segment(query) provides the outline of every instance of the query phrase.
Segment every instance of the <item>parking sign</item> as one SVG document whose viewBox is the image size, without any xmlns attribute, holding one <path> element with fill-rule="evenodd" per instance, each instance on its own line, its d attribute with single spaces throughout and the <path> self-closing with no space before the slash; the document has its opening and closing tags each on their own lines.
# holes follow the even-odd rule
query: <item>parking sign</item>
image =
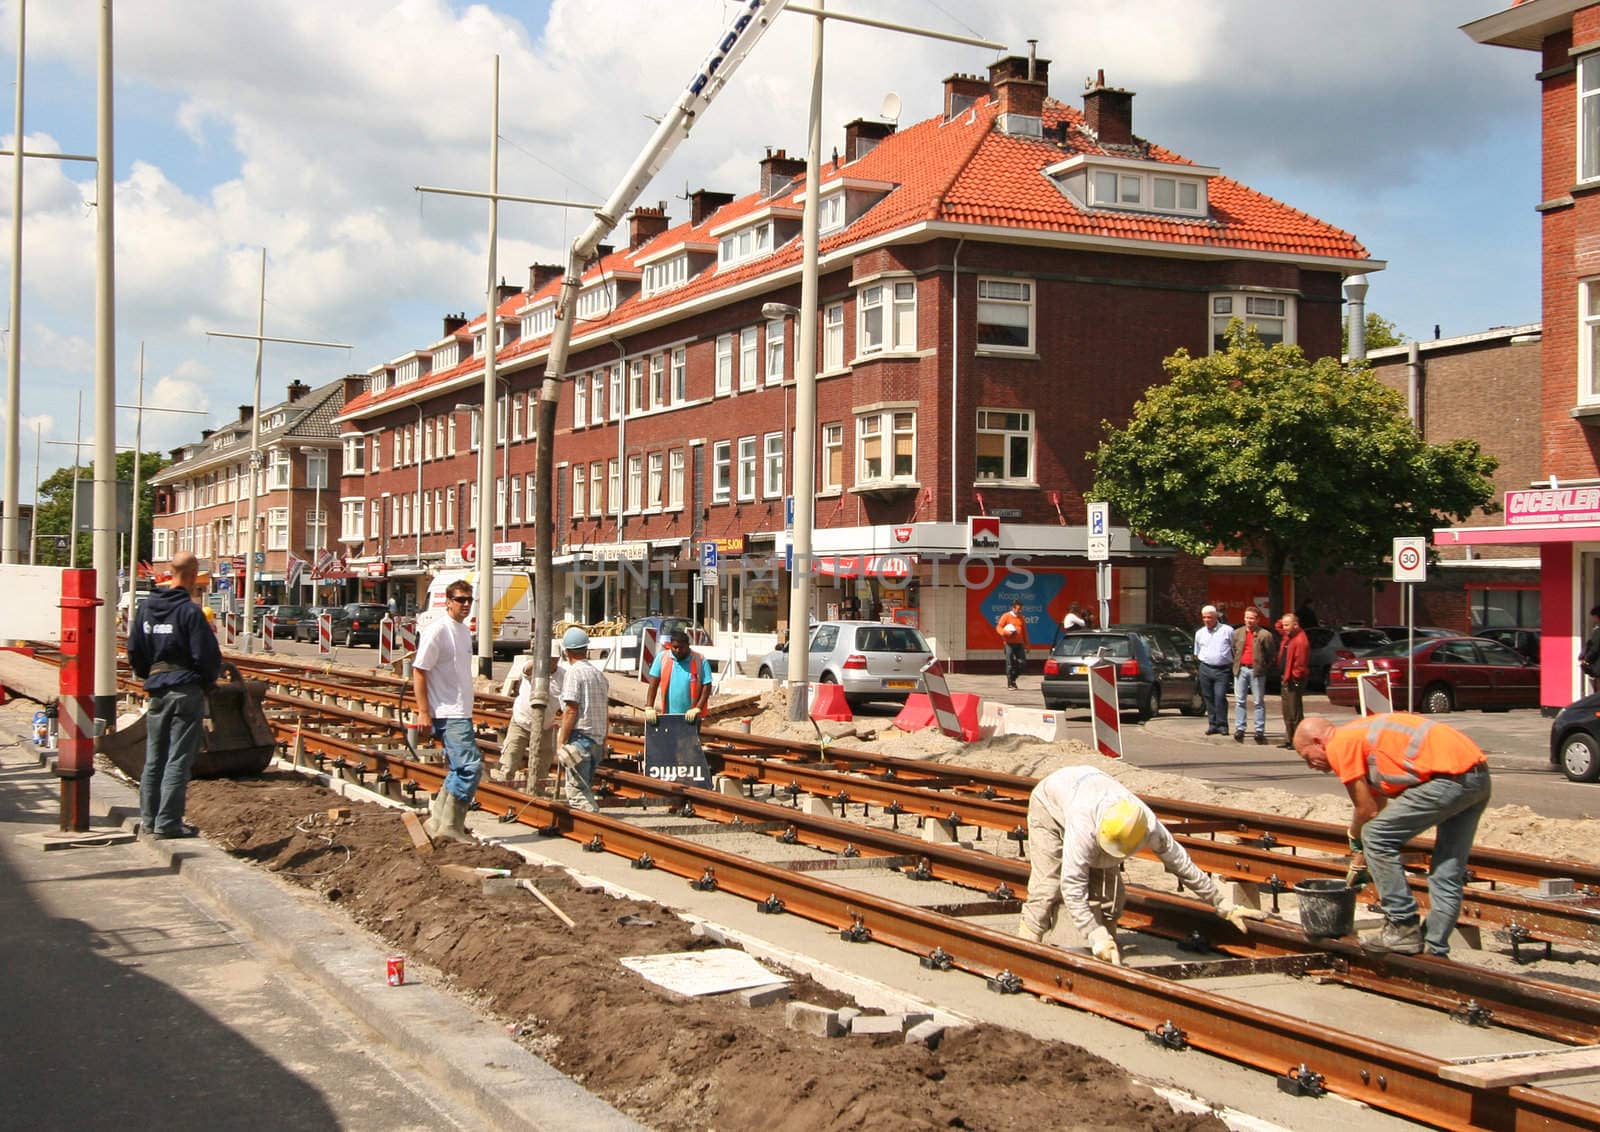
<svg viewBox="0 0 1600 1132">
<path fill-rule="evenodd" d="M 700 582 L 703 587 L 717 588 L 719 582 L 719 562 L 717 544 L 713 541 L 704 541 L 701 546 L 701 563 Z"/>
</svg>

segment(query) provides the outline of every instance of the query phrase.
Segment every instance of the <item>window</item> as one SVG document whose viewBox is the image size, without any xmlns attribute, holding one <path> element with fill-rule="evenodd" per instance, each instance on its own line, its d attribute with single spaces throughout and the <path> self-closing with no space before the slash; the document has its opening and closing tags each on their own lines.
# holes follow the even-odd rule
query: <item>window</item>
<svg viewBox="0 0 1600 1132">
<path fill-rule="evenodd" d="M 327 510 L 318 510 L 307 512 L 306 516 L 305 547 L 319 549 L 326 545 L 327 537 Z"/>
<path fill-rule="evenodd" d="M 644 363 L 642 359 L 636 359 L 630 363 L 629 378 L 628 409 L 629 414 L 638 414 L 644 406 L 645 387 L 644 382 Z"/>
<path fill-rule="evenodd" d="M 449 529 L 450 520 L 445 503 L 444 489 L 435 489 L 433 493 L 434 521 L 433 529 L 437 532 L 443 532 Z"/>
<path fill-rule="evenodd" d="M 1537 589 L 1477 589 L 1469 587 L 1466 592 L 1469 604 L 1472 631 L 1475 635 L 1486 629 L 1521 627 L 1536 627 L 1541 625 L 1541 592 Z"/>
<path fill-rule="evenodd" d="M 292 487 L 292 458 L 290 453 L 280 448 L 275 448 L 270 452 L 269 475 L 269 483 L 273 490 Z"/>
<path fill-rule="evenodd" d="M 509 520 L 512 525 L 519 525 L 522 521 L 522 493 L 519 489 L 520 485 L 519 478 L 512 476 L 509 485 L 509 507 L 510 511 Z M 530 507 L 529 517 L 531 521 L 532 512 Z"/>
<path fill-rule="evenodd" d="M 784 438 L 782 433 L 767 433 L 763 439 L 763 494 L 767 499 L 783 495 Z"/>
<path fill-rule="evenodd" d="M 1158 165 L 1159 173 L 1148 167 L 1139 169 L 1091 169 L 1088 178 L 1089 204 L 1094 207 L 1200 215 L 1206 212 L 1206 182 L 1204 177 L 1181 175 L 1172 165 Z"/>
<path fill-rule="evenodd" d="M 755 499 L 757 490 L 757 437 L 751 436 L 738 439 L 738 498 L 742 501 L 750 501 Z"/>
<path fill-rule="evenodd" d="M 591 424 L 602 424 L 605 419 L 605 404 L 606 370 L 594 370 L 590 376 L 590 415 L 589 419 Z M 530 394 L 530 431 L 532 431 L 533 415 L 533 400 Z"/>
<path fill-rule="evenodd" d="M 577 315 L 583 319 L 600 319 L 609 315 L 616 307 L 616 281 L 609 281 L 592 286 L 580 292 L 577 302 Z"/>
<path fill-rule="evenodd" d="M 681 510 L 684 504 L 685 454 L 684 449 L 674 449 L 669 454 L 668 489 L 668 508 L 672 510 Z"/>
<path fill-rule="evenodd" d="M 496 400 L 496 420 L 495 445 L 502 445 L 506 443 L 508 432 L 508 399 L 505 395 Z"/>
<path fill-rule="evenodd" d="M 1579 311 L 1582 327 L 1579 337 L 1579 402 L 1600 401 L 1600 278 L 1581 281 Z"/>
<path fill-rule="evenodd" d="M 642 289 L 645 297 L 683 285 L 688 279 L 688 257 L 686 253 L 661 262 L 649 264 L 644 267 Z"/>
<path fill-rule="evenodd" d="M 607 461 L 607 485 L 609 506 L 613 512 L 620 513 L 622 505 L 620 465 L 616 458 Z"/>
<path fill-rule="evenodd" d="M 582 378 L 573 380 L 574 398 L 574 428 L 582 428 L 588 421 L 587 395 L 587 384 Z"/>
<path fill-rule="evenodd" d="M 757 384 L 758 351 L 757 332 L 756 327 L 747 327 L 740 332 L 739 387 L 742 392 L 756 388 Z"/>
<path fill-rule="evenodd" d="M 520 393 L 513 396 L 511 403 L 511 441 L 520 442 L 522 438 L 522 421 L 523 397 Z M 575 384 L 581 384 L 580 378 Z"/>
<path fill-rule="evenodd" d="M 728 501 L 731 491 L 731 443 L 727 441 L 716 441 L 713 448 L 713 470 L 712 497 L 714 502 L 724 503 Z"/>
<path fill-rule="evenodd" d="M 481 443 L 482 426 L 481 413 L 476 410 L 469 410 L 470 433 L 469 446 L 471 451 L 477 451 Z"/>
<path fill-rule="evenodd" d="M 845 195 L 842 190 L 819 199 L 819 234 L 825 234 L 843 227 L 845 223 Z"/>
<path fill-rule="evenodd" d="M 572 516 L 577 517 L 582 517 L 584 513 L 584 504 L 586 497 L 586 487 L 587 465 L 580 463 L 574 465 L 572 472 Z"/>
<path fill-rule="evenodd" d="M 660 407 L 666 403 L 665 373 L 666 359 L 665 354 L 657 354 L 651 358 L 650 387 L 650 403 L 652 407 Z"/>
<path fill-rule="evenodd" d="M 444 529 L 453 532 L 455 528 L 455 515 L 457 504 L 455 487 L 446 488 L 445 502 L 446 515 Z"/>
<path fill-rule="evenodd" d="M 1226 336 L 1229 323 L 1236 318 L 1242 320 L 1248 329 L 1254 330 L 1263 344 L 1272 345 L 1294 341 L 1292 322 L 1293 312 L 1292 300 L 1281 296 L 1246 294 L 1217 294 L 1212 296 L 1212 331 L 1213 353 L 1227 348 Z"/>
<path fill-rule="evenodd" d="M 1591 54 L 1580 59 L 1578 88 L 1579 106 L 1579 158 L 1578 180 L 1583 181 L 1600 178 L 1600 54 Z"/>
<path fill-rule="evenodd" d="M 785 322 L 781 319 L 769 321 L 766 325 L 766 383 L 770 385 L 781 384 L 784 378 L 785 360 Z"/>
<path fill-rule="evenodd" d="M 554 326 L 555 303 L 552 301 L 536 310 L 522 316 L 522 337 L 527 338 L 550 333 Z"/>
<path fill-rule="evenodd" d="M 715 394 L 720 395 L 732 392 L 733 360 L 733 336 L 729 333 L 716 338 L 715 371 Z"/>
<path fill-rule="evenodd" d="M 456 454 L 457 448 L 457 424 L 455 416 L 452 412 L 447 418 L 447 434 L 448 438 L 447 447 L 447 453 L 452 456 Z"/>
<path fill-rule="evenodd" d="M 627 497 L 629 513 L 638 513 L 642 507 L 643 479 L 643 459 L 639 454 L 627 457 L 628 477 Z"/>
<path fill-rule="evenodd" d="M 382 467 L 380 442 L 381 438 L 380 434 L 371 436 L 371 457 L 368 469 L 371 473 L 381 471 Z"/>
<path fill-rule="evenodd" d="M 423 534 L 428 534 L 432 532 L 431 511 L 431 500 L 428 492 L 424 491 L 419 494 L 416 508 L 417 520 L 416 530 Z"/>
<path fill-rule="evenodd" d="M 1034 325 L 1033 282 L 1020 280 L 980 278 L 978 282 L 977 321 L 977 343 L 980 351 L 1010 351 L 1032 353 L 1034 349 L 1033 332 Z"/>
<path fill-rule="evenodd" d="M 646 506 L 650 511 L 660 511 L 662 503 L 664 454 L 658 452 L 649 454 L 648 461 Z"/>
<path fill-rule="evenodd" d="M 495 522 L 497 526 L 505 525 L 507 513 L 506 489 L 507 485 L 504 477 L 495 477 Z"/>
<path fill-rule="evenodd" d="M 1033 415 L 1032 411 L 990 410 L 980 409 L 977 414 L 976 477 L 979 481 L 1006 481 L 1030 483 L 1034 481 L 1033 454 Z"/>
<path fill-rule="evenodd" d="M 171 557 L 172 530 L 165 528 L 156 528 L 153 532 L 152 554 L 156 561 L 164 561 Z"/>
<path fill-rule="evenodd" d="M 623 396 L 622 364 L 618 363 L 611 367 L 609 373 L 609 418 L 614 421 L 620 419 L 622 410 Z"/>
<path fill-rule="evenodd" d="M 434 436 L 432 428 L 424 424 L 422 434 L 422 451 L 421 455 L 424 460 L 432 460 L 434 457 Z"/>
<path fill-rule="evenodd" d="M 1172 211 L 1195 212 L 1199 211 L 1200 191 L 1200 183 L 1190 180 L 1156 176 L 1152 178 L 1153 192 L 1153 205 L 1157 210 Z"/>
<path fill-rule="evenodd" d="M 916 348 L 916 288 L 913 282 L 897 282 L 890 285 L 877 284 L 863 288 L 858 295 L 859 326 L 858 331 L 858 353 L 864 355 L 887 351 L 908 351 Z"/>
<path fill-rule="evenodd" d="M 672 355 L 671 384 L 671 401 L 676 404 L 685 402 L 687 398 L 686 347 L 678 347 L 673 350 Z"/>
<path fill-rule="evenodd" d="M 341 500 L 341 542 L 359 542 L 364 540 L 363 532 L 365 512 L 365 500 L 361 499 Z"/>
<path fill-rule="evenodd" d="M 287 550 L 289 546 L 289 508 L 270 508 L 268 512 L 268 529 L 267 550 Z"/>
<path fill-rule="evenodd" d="M 598 517 L 605 513 L 603 466 L 601 462 L 595 461 L 589 465 L 589 510 L 591 515 Z"/>
<path fill-rule="evenodd" d="M 528 473 L 523 479 L 523 490 L 525 501 L 525 515 L 529 524 L 534 524 L 536 512 L 536 480 L 533 473 Z M 513 480 L 513 492 L 515 492 L 515 480 Z"/>
<path fill-rule="evenodd" d="M 915 479 L 915 413 L 911 411 L 891 411 L 869 414 L 858 418 L 858 463 L 856 480 L 858 484 L 887 480 L 909 481 Z"/>
<path fill-rule="evenodd" d="M 824 372 L 838 370 L 844 368 L 844 304 L 838 303 L 825 308 L 822 315 L 823 325 L 822 361 Z"/>
<path fill-rule="evenodd" d="M 772 250 L 772 223 L 768 221 L 724 236 L 719 241 L 719 264 L 726 266 L 767 254 Z"/>
<path fill-rule="evenodd" d="M 838 423 L 823 425 L 822 432 L 822 490 L 826 492 L 843 490 L 843 425 Z"/>
<path fill-rule="evenodd" d="M 342 474 L 364 474 L 365 442 L 364 438 L 359 436 L 345 436 L 343 440 L 343 451 Z"/>
</svg>

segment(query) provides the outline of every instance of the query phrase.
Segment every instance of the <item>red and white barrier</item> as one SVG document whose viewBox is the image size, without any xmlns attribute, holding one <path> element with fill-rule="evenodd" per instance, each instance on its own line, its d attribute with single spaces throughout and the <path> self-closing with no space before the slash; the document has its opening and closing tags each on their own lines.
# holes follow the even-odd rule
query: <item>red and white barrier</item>
<svg viewBox="0 0 1600 1132">
<path fill-rule="evenodd" d="M 414 655 L 417 649 L 418 636 L 416 619 L 412 617 L 406 617 L 400 619 L 397 625 L 396 635 L 398 652 L 402 655 Z"/>
<path fill-rule="evenodd" d="M 328 657 L 332 655 L 332 613 L 326 611 L 316 615 L 318 650 L 319 656 Z"/>
<path fill-rule="evenodd" d="M 276 635 L 277 619 L 274 614 L 268 613 L 263 615 L 262 624 L 262 630 L 263 652 L 273 652 L 273 645 Z"/>
<path fill-rule="evenodd" d="M 1369 666 L 1369 670 L 1356 675 L 1360 714 L 1365 715 L 1385 714 L 1394 711 L 1392 696 L 1391 674 L 1389 670 L 1377 669 Z"/>
<path fill-rule="evenodd" d="M 1120 714 L 1117 684 L 1117 663 L 1107 660 L 1093 662 L 1089 667 L 1089 681 L 1092 730 L 1097 750 L 1104 756 L 1110 758 L 1122 758 L 1122 748 L 1120 734 Z"/>
<path fill-rule="evenodd" d="M 383 666 L 390 664 L 395 657 L 395 619 L 390 615 L 385 615 L 380 622 L 379 650 L 378 665 Z"/>
<path fill-rule="evenodd" d="M 966 693 L 958 697 L 951 694 L 940 660 L 934 659 L 921 669 L 922 680 L 934 713 L 936 724 L 942 734 L 969 742 L 977 741 L 980 734 L 980 698 Z"/>
<path fill-rule="evenodd" d="M 229 648 L 236 648 L 239 626 L 239 615 L 232 612 L 224 612 L 221 617 L 223 629 L 223 646 Z"/>
<path fill-rule="evenodd" d="M 853 713 L 840 685 L 832 683 L 817 683 L 810 686 L 809 716 L 814 721 L 826 721 L 849 722 L 853 721 Z"/>
</svg>

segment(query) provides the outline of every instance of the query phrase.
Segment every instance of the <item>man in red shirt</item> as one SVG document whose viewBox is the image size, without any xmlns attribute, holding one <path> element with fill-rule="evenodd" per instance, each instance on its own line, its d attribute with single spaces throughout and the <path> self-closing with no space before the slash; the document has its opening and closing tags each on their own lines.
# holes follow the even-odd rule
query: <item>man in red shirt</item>
<svg viewBox="0 0 1600 1132">
<path fill-rule="evenodd" d="M 1303 717 L 1303 698 L 1309 674 L 1309 642 L 1295 614 L 1285 614 L 1280 622 L 1283 641 L 1279 655 L 1281 694 L 1281 706 L 1287 739 L 1280 746 L 1293 750 L 1296 731 Z"/>
<path fill-rule="evenodd" d="M 1362 939 L 1363 948 L 1378 953 L 1416 954 L 1424 950 L 1441 957 L 1448 955 L 1449 939 L 1458 919 L 1469 854 L 1478 824 L 1492 793 L 1486 757 L 1471 739 L 1452 727 L 1413 713 L 1395 712 L 1365 717 L 1337 728 L 1323 716 L 1305 717 L 1295 734 L 1295 749 L 1311 768 L 1337 774 L 1355 806 L 1349 832 L 1353 870 L 1363 865 L 1370 871 L 1386 921 L 1381 931 Z M 1399 853 L 1404 843 L 1430 828 L 1435 829 L 1428 881 L 1430 906 L 1425 926 L 1420 923 L 1417 903 L 1409 888 Z"/>
<path fill-rule="evenodd" d="M 1025 667 L 1026 661 L 1027 637 L 1026 624 L 1022 614 L 1023 603 L 1019 597 L 1013 600 L 1010 610 L 999 618 L 996 627 L 1005 649 L 1007 688 L 1017 689 L 1017 679 Z"/>
</svg>

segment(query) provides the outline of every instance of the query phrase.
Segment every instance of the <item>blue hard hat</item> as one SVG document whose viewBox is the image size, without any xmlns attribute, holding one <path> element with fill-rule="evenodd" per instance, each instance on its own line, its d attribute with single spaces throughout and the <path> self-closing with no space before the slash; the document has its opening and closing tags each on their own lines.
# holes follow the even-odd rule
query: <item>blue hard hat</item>
<svg viewBox="0 0 1600 1132">
<path fill-rule="evenodd" d="M 584 629 L 575 626 L 567 628 L 563 637 L 563 649 L 567 651 L 586 649 L 590 646 L 590 637 Z"/>
</svg>

